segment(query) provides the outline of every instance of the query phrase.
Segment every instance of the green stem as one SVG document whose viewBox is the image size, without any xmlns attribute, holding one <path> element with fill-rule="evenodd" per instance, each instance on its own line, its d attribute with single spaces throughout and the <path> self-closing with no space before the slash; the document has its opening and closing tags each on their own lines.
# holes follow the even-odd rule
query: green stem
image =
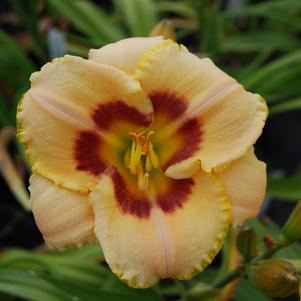
<svg viewBox="0 0 301 301">
<path fill-rule="evenodd" d="M 241 277 L 243 274 L 244 269 L 244 265 L 241 266 L 243 267 L 238 267 L 228 273 L 223 277 L 217 281 L 214 285 L 215 288 L 221 288 L 223 287 L 237 278 Z M 253 259 L 251 262 L 253 264 L 261 260 L 269 258 L 280 249 L 283 247 L 280 245 L 276 245 L 275 247 L 271 249 L 267 249 L 261 254 Z"/>
<path fill-rule="evenodd" d="M 282 248 L 282 246 L 278 244 L 273 248 L 269 249 L 267 249 L 261 254 L 253 259 L 252 262 L 253 263 L 257 262 L 261 260 L 269 258 L 275 254 L 278 250 Z"/>
<path fill-rule="evenodd" d="M 214 282 L 214 287 L 217 288 L 221 288 L 225 286 L 227 284 L 231 282 L 235 279 L 240 277 L 242 274 L 243 270 L 238 267 L 228 273 L 218 281 L 215 284 Z"/>
</svg>

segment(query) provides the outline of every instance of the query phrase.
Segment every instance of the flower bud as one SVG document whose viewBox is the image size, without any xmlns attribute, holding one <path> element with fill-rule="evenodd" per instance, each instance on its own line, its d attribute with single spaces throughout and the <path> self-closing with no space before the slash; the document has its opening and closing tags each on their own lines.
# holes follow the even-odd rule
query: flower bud
<svg viewBox="0 0 301 301">
<path fill-rule="evenodd" d="M 251 266 L 248 273 L 250 281 L 252 285 L 264 293 L 270 296 L 275 297 L 285 297 L 290 295 L 298 291 L 299 282 L 297 276 L 296 270 L 292 264 L 284 260 L 280 259 L 267 259 L 259 262 Z"/>
<path fill-rule="evenodd" d="M 281 246 L 286 246 L 300 239 L 301 239 L 301 201 L 299 201 L 292 212 L 282 230 L 280 234 L 279 240 L 278 244 Z"/>
<path fill-rule="evenodd" d="M 171 20 L 163 19 L 165 20 L 160 21 L 152 30 L 150 34 L 150 36 L 162 36 L 166 39 L 171 39 L 175 41 L 176 40 L 176 36 L 174 28 Z"/>
<path fill-rule="evenodd" d="M 237 237 L 237 241 L 236 242 L 238 251 L 242 256 L 245 262 L 249 262 L 252 258 L 256 256 L 257 252 L 257 236 L 254 230 L 251 228 L 247 226 L 242 226 L 239 230 Z"/>
</svg>

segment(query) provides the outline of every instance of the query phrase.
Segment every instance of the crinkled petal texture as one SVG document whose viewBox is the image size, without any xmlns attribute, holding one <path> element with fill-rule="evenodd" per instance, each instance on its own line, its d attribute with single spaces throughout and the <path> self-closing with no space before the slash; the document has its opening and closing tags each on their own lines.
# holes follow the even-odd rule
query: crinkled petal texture
<svg viewBox="0 0 301 301">
<path fill-rule="evenodd" d="M 260 96 L 245 91 L 242 86 L 214 65 L 210 59 L 200 59 L 178 44 L 157 37 L 126 39 L 90 52 L 89 61 L 69 55 L 49 63 L 31 77 L 31 88 L 24 96 L 18 110 L 18 135 L 26 147 L 26 152 L 35 173 L 31 179 L 31 199 L 34 217 L 49 246 L 61 248 L 73 244 L 80 244 L 94 239 L 92 228 L 103 249 L 106 260 L 115 274 L 133 287 L 150 287 L 162 278 L 189 279 L 208 265 L 220 249 L 230 224 L 238 225 L 245 219 L 256 215 L 264 196 L 266 181 L 265 165 L 256 159 L 251 147 L 261 133 L 267 114 L 267 107 Z M 143 131 L 147 134 L 153 132 L 147 145 L 142 144 L 139 154 L 138 142 L 131 138 Z M 139 190 L 130 162 L 138 163 L 135 169 L 144 190 Z M 151 150 L 152 156 L 146 157 Z"/>
<path fill-rule="evenodd" d="M 88 200 L 88 195 L 84 195 L 56 186 L 50 181 L 43 177 L 33 174 L 30 179 L 30 190 L 31 194 L 30 199 L 32 210 L 37 224 L 44 237 L 45 242 L 49 247 L 61 249 L 73 245 L 81 246 L 85 243 L 95 241 L 94 228 L 94 214 Z"/>
<path fill-rule="evenodd" d="M 45 65 L 40 72 L 34 73 L 31 78 L 31 88 L 24 96 L 19 106 L 18 115 L 18 136 L 26 147 L 26 152 L 34 172 L 52 180 L 57 184 L 69 189 L 87 192 L 95 185 L 97 177 L 107 166 L 115 162 L 112 157 L 112 145 L 116 150 L 124 135 L 128 136 L 128 132 L 139 128 L 148 126 L 152 119 L 152 104 L 141 88 L 138 82 L 123 72 L 113 67 L 99 64 L 73 56 L 66 56 Z"/>
<path fill-rule="evenodd" d="M 184 123 L 192 120 L 199 123 L 201 127 L 201 136 L 192 152 L 185 151 L 186 155 L 177 155 L 177 160 L 172 161 L 171 165 L 166 167 L 166 175 L 175 178 L 180 178 L 192 175 L 196 170 L 196 163 L 200 162 L 204 170 L 208 172 L 243 155 L 249 147 L 253 145 L 261 133 L 267 114 L 267 106 L 260 96 L 245 91 L 242 86 L 214 65 L 209 58 L 201 59 L 190 53 L 186 48 L 169 40 L 161 43 L 146 52 L 137 64 L 135 75 L 140 82 L 143 88 L 152 100 L 154 108 L 155 122 L 157 109 L 162 107 L 165 102 L 174 102 L 179 99 L 182 104 L 168 107 L 174 117 L 174 127 L 177 122 L 180 128 Z M 183 153 L 183 148 L 175 151 Z M 165 130 L 172 136 L 173 132 Z M 163 137 L 168 140 L 168 134 Z"/>
<path fill-rule="evenodd" d="M 233 216 L 233 225 L 237 226 L 243 223 L 247 219 L 256 217 L 263 202 L 266 190 L 266 164 L 256 158 L 253 148 L 250 148 L 245 155 L 231 163 L 229 167 L 215 174 L 220 178 L 231 201 Z"/>
<path fill-rule="evenodd" d="M 132 287 L 148 287 L 154 285 L 159 279 L 170 277 L 177 279 L 186 280 L 205 268 L 212 260 L 219 250 L 226 234 L 230 220 L 231 208 L 223 187 L 215 177 L 202 172 L 197 173 L 190 181 L 190 187 L 187 191 L 187 184 L 181 180 L 175 185 L 178 189 L 169 192 L 170 199 L 161 199 L 156 195 L 148 195 L 149 204 L 147 209 L 140 198 L 133 193 L 130 197 L 126 187 L 121 186 L 117 170 L 111 169 L 103 175 L 95 190 L 91 192 L 90 197 L 94 207 L 95 217 L 95 233 L 102 246 L 106 260 L 115 274 Z M 172 205 L 162 205 L 162 203 L 174 202 L 172 197 L 177 200 L 177 208 L 170 209 Z M 140 207 L 146 209 L 148 214 L 137 216 L 136 211 Z M 128 201 L 120 203 L 120 198 Z M 186 193 L 181 192 L 181 184 L 183 189 Z M 184 197 L 186 202 L 180 203 Z M 180 192 L 181 197 L 177 197 Z"/>
<path fill-rule="evenodd" d="M 141 56 L 149 49 L 157 45 L 163 41 L 163 37 L 155 37 L 149 38 L 138 37 L 132 38 L 124 39 L 120 41 L 113 43 L 107 45 L 99 49 L 91 49 L 89 53 L 89 59 L 96 62 L 113 66 L 127 72 L 133 72 Z"/>
</svg>

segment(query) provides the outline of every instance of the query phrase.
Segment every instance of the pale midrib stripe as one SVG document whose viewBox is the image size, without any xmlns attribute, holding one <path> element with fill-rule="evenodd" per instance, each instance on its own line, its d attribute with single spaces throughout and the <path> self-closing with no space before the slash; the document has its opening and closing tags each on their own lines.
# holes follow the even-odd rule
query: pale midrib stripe
<svg viewBox="0 0 301 301">
<path fill-rule="evenodd" d="M 215 102 L 221 98 L 225 96 L 234 90 L 240 87 L 240 85 L 234 80 L 232 80 L 228 82 L 228 83 L 225 87 L 216 93 L 208 97 L 204 100 L 191 111 L 186 113 L 184 117 L 185 120 L 197 117 L 199 115 L 205 111 Z"/>
<path fill-rule="evenodd" d="M 74 126 L 85 129 L 93 129 L 94 127 L 92 120 L 77 112 L 61 104 L 59 104 L 50 96 L 35 90 L 35 91 L 30 90 L 28 93 L 33 100 L 41 107 L 58 118 L 63 120 L 68 123 Z"/>
<path fill-rule="evenodd" d="M 29 91 L 28 93 L 33 101 L 43 109 L 52 114 L 57 118 L 58 118 L 78 129 L 87 130 L 92 130 L 99 135 L 111 145 L 114 146 L 120 146 L 120 141 L 112 133 L 108 132 L 103 132 L 97 129 L 92 119 L 90 116 L 86 117 L 85 115 L 75 111 L 61 104 L 59 104 L 51 97 L 43 93 L 34 91 Z"/>
<path fill-rule="evenodd" d="M 171 250 L 170 242 L 168 234 L 166 221 L 164 220 L 164 216 L 162 212 L 159 208 L 155 207 L 154 206 L 152 210 L 153 220 L 154 224 L 162 254 L 164 262 L 164 269 L 163 274 L 159 277 L 164 278 L 169 277 L 169 275 L 171 271 L 171 255 L 170 248 Z"/>
<path fill-rule="evenodd" d="M 204 100 L 192 110 L 184 113 L 184 116 L 175 121 L 170 125 L 160 130 L 160 137 L 161 137 L 160 141 L 162 140 L 166 140 L 169 136 L 179 128 L 187 121 L 191 119 L 196 118 L 201 114 L 207 110 L 215 102 L 219 100 L 220 98 L 225 96 L 232 91 L 240 87 L 240 85 L 235 80 L 231 79 L 225 87 L 221 90 L 208 97 Z"/>
</svg>

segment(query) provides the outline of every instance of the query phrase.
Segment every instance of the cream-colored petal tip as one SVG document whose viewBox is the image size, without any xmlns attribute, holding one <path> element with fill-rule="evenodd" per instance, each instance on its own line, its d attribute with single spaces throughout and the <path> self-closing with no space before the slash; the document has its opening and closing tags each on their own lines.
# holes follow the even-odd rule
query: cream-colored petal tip
<svg viewBox="0 0 301 301">
<path fill-rule="evenodd" d="M 133 72 L 137 63 L 140 58 L 146 51 L 160 43 L 164 39 L 159 36 L 157 37 L 139 37 L 124 39 L 114 43 L 109 44 L 99 49 L 91 49 L 89 52 L 89 60 L 95 61 L 95 62 L 113 66 L 124 71 L 129 72 Z"/>
<path fill-rule="evenodd" d="M 33 174 L 30 179 L 30 190 L 31 194 L 30 199 L 31 206 L 36 223 L 44 238 L 46 243 L 50 248 L 63 249 L 69 246 L 81 246 L 89 242 L 95 242 L 94 227 L 94 214 L 92 208 L 89 203 L 87 195 L 74 192 L 57 186 L 51 181 L 43 177 L 36 174 Z"/>
<path fill-rule="evenodd" d="M 257 159 L 254 153 L 253 147 L 251 147 L 242 157 L 232 162 L 226 168 L 216 172 L 216 174 L 222 182 L 231 201 L 233 216 L 233 226 L 236 227 L 243 223 L 246 220 L 250 218 L 255 218 L 260 209 L 265 197 L 267 176 L 265 163 Z"/>
</svg>

